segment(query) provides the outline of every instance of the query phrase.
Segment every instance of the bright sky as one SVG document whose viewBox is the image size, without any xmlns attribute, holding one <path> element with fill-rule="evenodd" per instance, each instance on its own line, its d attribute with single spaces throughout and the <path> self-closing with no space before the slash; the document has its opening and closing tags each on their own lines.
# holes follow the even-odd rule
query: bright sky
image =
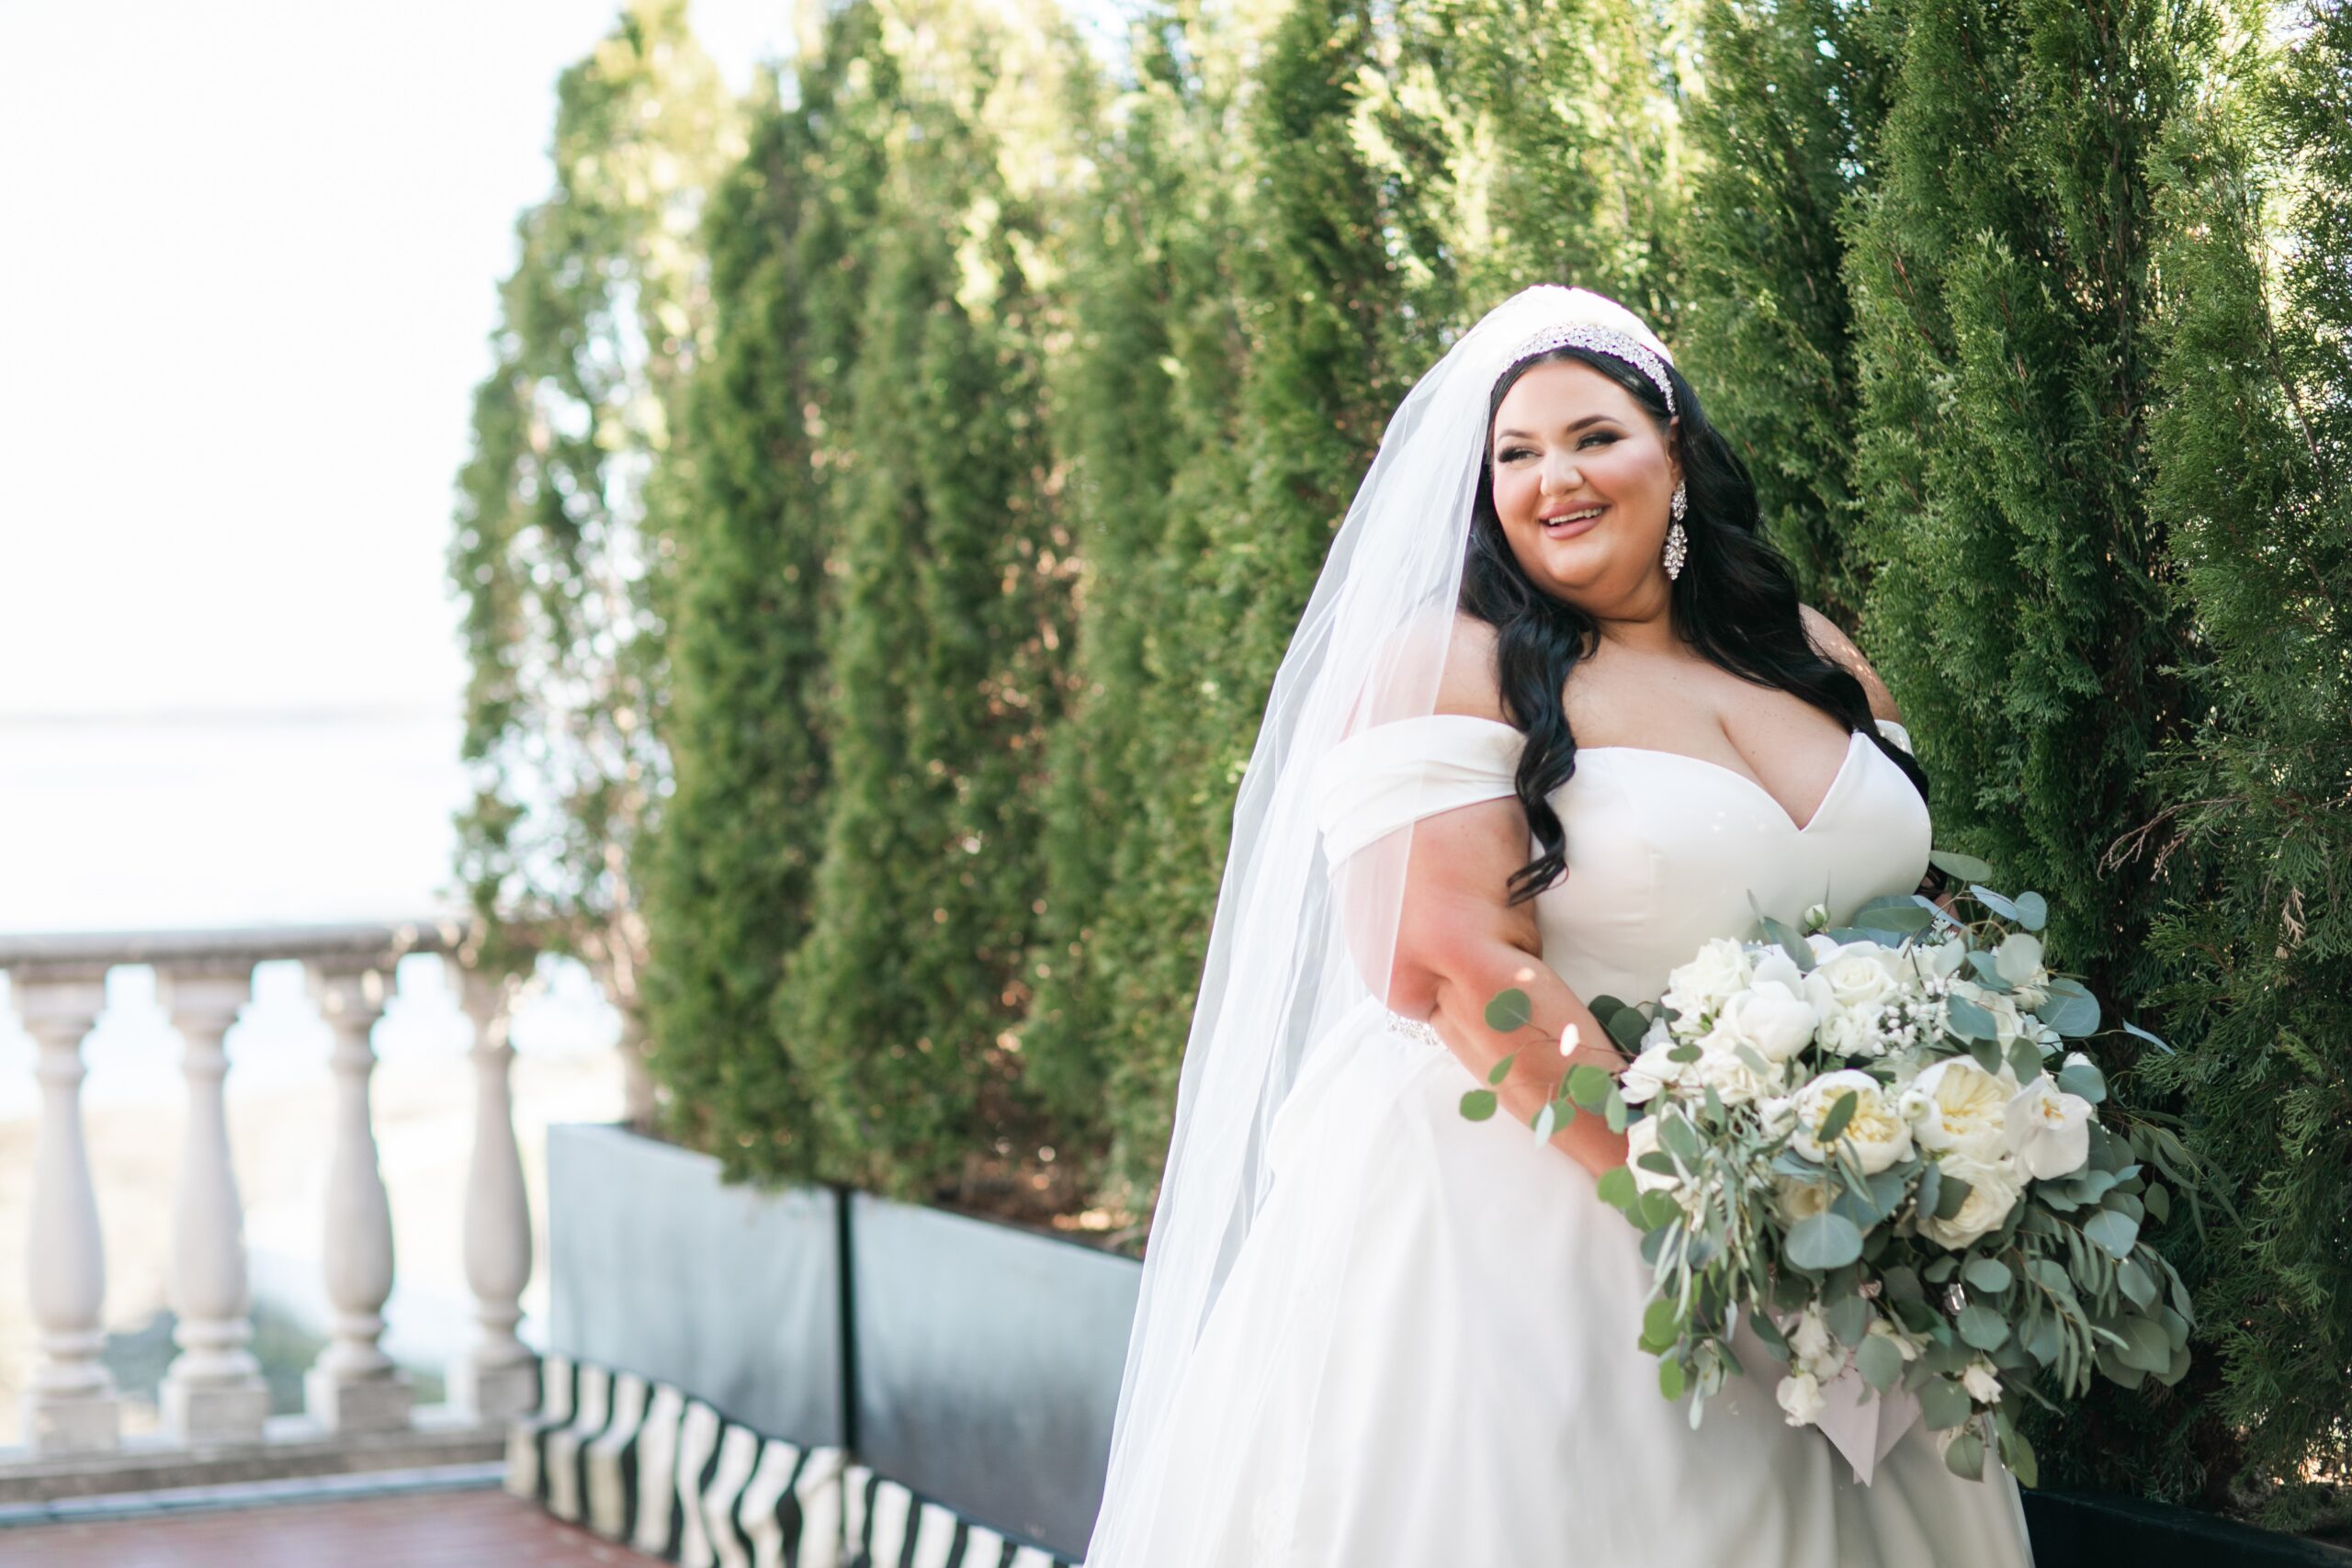
<svg viewBox="0 0 2352 1568">
<path fill-rule="evenodd" d="M 464 671 L 443 575 L 453 486 L 519 209 L 545 196 L 556 76 L 610 28 L 619 0 L 404 0 L 400 6 L 254 0 L 217 7 L 115 0 L 0 0 L 0 291 L 11 321 L 0 358 L 0 930 L 114 929 L 407 916 L 439 905 L 450 857 L 449 813 L 463 798 L 455 727 Z M 791 0 L 695 0 L 696 27 L 737 90 L 790 45 Z"/>
<path fill-rule="evenodd" d="M 0 373 L 0 716 L 337 707 L 451 711 L 463 673 L 442 578 L 453 476 L 465 453 L 469 389 L 486 368 L 497 281 L 511 265 L 515 213 L 546 192 L 555 76 L 611 26 L 617 0 L 406 0 L 397 5 L 245 0 L 219 7 L 117 0 L 0 0 L 0 291 L 11 321 Z M 737 88 L 790 39 L 791 0 L 695 0 L 696 27 Z"/>
</svg>

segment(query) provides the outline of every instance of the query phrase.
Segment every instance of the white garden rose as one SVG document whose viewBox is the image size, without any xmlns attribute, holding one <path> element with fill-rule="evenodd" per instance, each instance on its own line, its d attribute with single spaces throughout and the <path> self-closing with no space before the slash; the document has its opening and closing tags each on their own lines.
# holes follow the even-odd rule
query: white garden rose
<svg viewBox="0 0 2352 1568">
<path fill-rule="evenodd" d="M 1769 1073 L 1759 1073 L 1746 1060 L 1728 1049 L 1707 1047 L 1694 1065 L 1690 1081 L 1701 1087 L 1713 1089 L 1726 1106 L 1758 1102 L 1777 1094 L 1785 1087 L 1784 1077 L 1778 1065 L 1768 1062 Z"/>
<path fill-rule="evenodd" d="M 1998 1371 L 1989 1359 L 1980 1356 L 1973 1359 L 1962 1371 L 1962 1382 L 1967 1393 L 1978 1404 L 1989 1405 L 2000 1402 L 2002 1387 Z"/>
<path fill-rule="evenodd" d="M 1919 1231 L 1938 1245 L 1957 1252 L 2003 1224 L 2019 1199 L 2024 1182 L 2007 1158 L 1984 1160 L 1956 1152 L 1940 1156 L 1938 1162 L 1944 1180 L 1957 1179 L 1967 1184 L 1968 1195 L 1959 1210 L 1948 1220 L 1923 1212 L 1917 1220 Z"/>
<path fill-rule="evenodd" d="M 1921 1072 L 1901 1097 L 1900 1107 L 1920 1147 L 1938 1152 L 1958 1151 L 1984 1160 L 1996 1157 L 2007 1147 L 2007 1113 L 2014 1090 L 2007 1077 L 1988 1073 L 1970 1057 L 1952 1057 L 1936 1063 Z"/>
<path fill-rule="evenodd" d="M 1794 1096 L 1795 1124 L 1791 1134 L 1791 1146 L 1805 1158 L 1826 1162 L 1829 1150 L 1818 1141 L 1817 1133 L 1841 1097 L 1849 1091 L 1856 1096 L 1855 1111 L 1839 1135 L 1865 1174 L 1876 1174 L 1912 1154 L 1912 1133 L 1875 1077 L 1856 1068 L 1823 1074 L 1797 1090 Z"/>
<path fill-rule="evenodd" d="M 1811 1040 L 1818 1014 L 1813 1005 L 1781 981 L 1758 977 L 1745 989 L 1724 1000 L 1716 1013 L 1714 1026 L 1704 1041 L 1712 1048 L 1729 1049 L 1745 1044 L 1773 1063 L 1785 1062 L 1797 1055 Z"/>
<path fill-rule="evenodd" d="M 1630 1123 L 1627 1128 L 1627 1163 L 1637 1190 L 1643 1191 L 1659 1190 L 1670 1191 L 1680 1184 L 1679 1177 L 1661 1173 L 1644 1168 L 1640 1162 L 1645 1155 L 1659 1152 L 1659 1117 L 1652 1116 Z"/>
<path fill-rule="evenodd" d="M 1802 1371 L 1782 1378 L 1776 1390 L 1776 1400 L 1784 1412 L 1786 1423 L 1793 1427 L 1815 1424 L 1826 1407 L 1818 1380 Z"/>
<path fill-rule="evenodd" d="M 2038 1180 L 2067 1176 L 2081 1168 L 2087 1157 L 2088 1126 L 2094 1112 L 2088 1100 L 2060 1089 L 2048 1075 L 2040 1075 L 2009 1100 L 2004 1110 L 2007 1148 L 2022 1169 Z"/>
<path fill-rule="evenodd" d="M 1750 980 L 1750 960 L 1742 943 L 1734 939 L 1719 938 L 1709 941 L 1690 961 L 1671 971 L 1662 1001 L 1690 1023 L 1701 1015 L 1713 1012 L 1724 999 L 1746 987 Z"/>
</svg>

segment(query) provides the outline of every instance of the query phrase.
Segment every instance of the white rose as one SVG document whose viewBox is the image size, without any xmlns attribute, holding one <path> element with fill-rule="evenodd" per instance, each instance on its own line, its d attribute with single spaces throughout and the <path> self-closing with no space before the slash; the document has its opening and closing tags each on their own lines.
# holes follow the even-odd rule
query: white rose
<svg viewBox="0 0 2352 1568">
<path fill-rule="evenodd" d="M 1671 1039 L 1648 1045 L 1624 1068 L 1619 1078 L 1620 1096 L 1629 1104 L 1643 1104 L 1653 1099 L 1667 1088 L 1689 1081 L 1697 1064 L 1673 1060 L 1669 1053 L 1679 1046 Z"/>
<path fill-rule="evenodd" d="M 1979 1404 L 1989 1405 L 2000 1402 L 2002 1387 L 1997 1370 L 1988 1359 L 1979 1356 L 1972 1360 L 1962 1374 L 1962 1384 L 1972 1398 Z"/>
<path fill-rule="evenodd" d="M 1744 946 L 1734 939 L 1719 938 L 1708 942 L 1692 959 L 1671 972 L 1661 1001 L 1686 1020 L 1695 1021 L 1699 1015 L 1713 1011 L 1724 999 L 1747 987 L 1750 978 L 1750 961 Z"/>
<path fill-rule="evenodd" d="M 1807 976 L 1808 982 L 1819 986 L 1834 1006 L 1849 1010 L 1871 1010 L 1888 1001 L 1898 988 L 1901 954 L 1874 942 L 1864 940 L 1834 946 Z"/>
<path fill-rule="evenodd" d="M 1660 1151 L 1658 1133 L 1661 1119 L 1651 1115 L 1628 1125 L 1626 1134 L 1628 1146 L 1627 1162 L 1638 1191 L 1670 1190 L 1679 1185 L 1679 1177 L 1661 1173 L 1644 1168 L 1640 1162 L 1644 1156 Z"/>
<path fill-rule="evenodd" d="M 1762 1075 L 1735 1053 L 1719 1047 L 1705 1049 L 1693 1067 L 1692 1081 L 1703 1088 L 1712 1088 L 1727 1106 L 1759 1101 L 1775 1094 L 1784 1087 L 1783 1077 L 1777 1064 L 1768 1064 L 1771 1071 Z"/>
<path fill-rule="evenodd" d="M 1817 1380 L 1804 1371 L 1797 1371 L 1782 1379 L 1776 1390 L 1776 1399 L 1785 1414 L 1786 1423 L 1793 1427 L 1815 1424 L 1826 1409 L 1826 1403 Z"/>
<path fill-rule="evenodd" d="M 2021 1168 L 2035 1179 L 2047 1179 L 2066 1176 L 2081 1168 L 2087 1157 L 2088 1125 L 2094 1112 L 2088 1100 L 2058 1089 L 2052 1077 L 2041 1075 L 2007 1103 L 2005 1116 L 2007 1148 Z"/>
<path fill-rule="evenodd" d="M 1960 1250 L 2003 1224 L 2020 1196 L 2022 1183 L 2007 1159 L 1983 1160 L 1956 1152 L 1939 1156 L 1939 1164 L 1944 1179 L 1957 1179 L 1968 1184 L 1968 1195 L 1958 1212 L 1949 1219 L 1939 1219 L 1933 1213 L 1921 1213 L 1917 1221 L 1918 1229 L 1932 1241 L 1951 1250 Z"/>
<path fill-rule="evenodd" d="M 1783 1222 L 1790 1225 L 1826 1211 L 1835 1200 L 1837 1190 L 1826 1181 L 1804 1181 L 1784 1174 L 1774 1178 L 1776 1209 Z"/>
<path fill-rule="evenodd" d="M 1721 1004 L 1706 1043 L 1724 1048 L 1746 1044 L 1771 1062 L 1785 1062 L 1798 1054 L 1810 1041 L 1818 1017 L 1814 1007 L 1786 984 L 1760 977 Z"/>
<path fill-rule="evenodd" d="M 1826 1323 L 1825 1314 L 1816 1303 L 1807 1303 L 1787 1336 L 1796 1370 L 1824 1382 L 1836 1377 L 1843 1366 L 1843 1353 Z"/>
<path fill-rule="evenodd" d="M 1758 1102 L 1757 1110 L 1764 1133 L 1772 1137 L 1786 1136 L 1795 1126 L 1795 1103 L 1792 1096 L 1778 1095 Z"/>
<path fill-rule="evenodd" d="M 1996 1158 L 2007 1146 L 2006 1116 L 2012 1092 L 2009 1081 L 1984 1071 L 1970 1057 L 1955 1057 L 1939 1061 L 1921 1072 L 1899 1102 L 1920 1147 L 1938 1152 L 1959 1151 L 1981 1159 Z"/>
<path fill-rule="evenodd" d="M 1911 1154 L 1913 1146 L 1910 1127 L 1896 1112 L 1878 1081 L 1864 1071 L 1848 1069 L 1825 1074 L 1798 1089 L 1794 1096 L 1795 1125 L 1791 1134 L 1791 1146 L 1806 1158 L 1826 1162 L 1829 1151 L 1818 1140 L 1819 1130 L 1841 1097 L 1849 1091 L 1857 1097 L 1854 1111 L 1838 1138 L 1845 1143 L 1866 1176 L 1884 1169 Z"/>
</svg>

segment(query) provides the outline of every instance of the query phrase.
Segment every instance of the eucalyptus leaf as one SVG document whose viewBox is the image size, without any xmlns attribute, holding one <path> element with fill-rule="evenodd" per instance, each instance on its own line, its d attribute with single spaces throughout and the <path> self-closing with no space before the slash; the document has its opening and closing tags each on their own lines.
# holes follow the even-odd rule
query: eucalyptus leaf
<svg viewBox="0 0 2352 1568">
<path fill-rule="evenodd" d="M 2103 1102 L 2107 1097 L 2104 1077 L 2097 1067 L 2086 1061 L 2064 1065 L 2056 1075 L 2057 1085 L 2064 1092 L 2074 1094 L 2095 1105 Z"/>
<path fill-rule="evenodd" d="M 1853 918 L 1854 925 L 1866 931 L 1892 932 L 1902 936 L 1926 931 L 1935 923 L 1933 914 L 1904 895 L 1872 899 L 1859 909 Z"/>
<path fill-rule="evenodd" d="M 1486 1081 L 1490 1085 L 1498 1086 L 1507 1078 L 1514 1064 L 1517 1053 L 1513 1052 L 1505 1055 L 1487 1073 Z"/>
<path fill-rule="evenodd" d="M 1849 1294 L 1830 1304 L 1825 1315 L 1829 1329 L 1840 1343 L 1850 1348 L 1859 1346 L 1865 1337 L 1871 1314 L 1869 1303 L 1858 1294 Z"/>
<path fill-rule="evenodd" d="M 1967 1042 L 1992 1042 L 1997 1039 L 1997 1023 L 1990 1012 L 1966 997 L 1952 995 L 1946 998 L 1947 1027 L 1955 1037 Z"/>
<path fill-rule="evenodd" d="M 1680 1315 L 1672 1301 L 1661 1298 L 1649 1303 L 1643 1315 L 1642 1342 L 1645 1348 L 1656 1349 L 1672 1345 L 1680 1335 Z"/>
<path fill-rule="evenodd" d="M 1598 1180 L 1596 1191 L 1601 1201 L 1623 1212 L 1632 1205 L 1639 1193 L 1631 1168 L 1619 1165 L 1603 1173 Z"/>
<path fill-rule="evenodd" d="M 2021 920 L 2020 913 L 2017 907 L 2008 897 L 1980 884 L 1972 883 L 1967 890 L 1995 914 L 2010 920 Z"/>
<path fill-rule="evenodd" d="M 2007 1290 L 2012 1282 L 2012 1271 L 1997 1258 L 1981 1257 L 1969 1260 L 1963 1267 L 1962 1275 L 1969 1285 L 1987 1292 L 1997 1293 Z"/>
<path fill-rule="evenodd" d="M 1859 1104 L 1858 1091 L 1848 1089 L 1835 1100 L 1815 1134 L 1815 1141 L 1826 1146 L 1835 1143 L 1851 1120 Z"/>
<path fill-rule="evenodd" d="M 2164 1040 L 2148 1031 L 2127 1021 L 2119 1021 L 2119 1025 L 2124 1032 L 2147 1043 L 2168 1054 L 2173 1054 L 2173 1048 Z"/>
<path fill-rule="evenodd" d="M 1947 874 L 1963 882 L 1984 882 L 1995 874 L 1990 863 L 1977 857 L 1956 852 L 1933 850 L 1929 857 L 1931 864 Z"/>
<path fill-rule="evenodd" d="M 1940 1185 L 1935 1217 L 1945 1220 L 1955 1218 L 1966 1201 L 1972 1190 L 1970 1184 L 1962 1179 L 1946 1173 Z"/>
<path fill-rule="evenodd" d="M 2128 1215 L 2112 1210 L 2105 1210 L 2088 1219 L 2082 1227 L 2085 1235 L 2118 1259 L 2128 1258 L 2137 1238 L 2139 1224 Z"/>
<path fill-rule="evenodd" d="M 2041 1021 L 2061 1035 L 2069 1038 L 2080 1038 L 2091 1034 L 2099 1027 L 2100 1009 L 2096 998 L 2077 981 L 2064 977 L 2051 979 L 2047 987 L 2048 999 L 2035 1010 Z"/>
<path fill-rule="evenodd" d="M 1613 1134 L 1623 1134 L 1631 1119 L 1630 1108 L 1612 1079 L 1604 1111 L 1604 1118 L 1608 1130 Z"/>
<path fill-rule="evenodd" d="M 2170 1196 L 2167 1189 L 2159 1184 L 2151 1184 L 2143 1194 L 2143 1201 L 2148 1213 L 2160 1224 L 2169 1219 L 2170 1209 Z"/>
<path fill-rule="evenodd" d="M 1797 1267 L 1816 1271 L 1836 1269 L 1857 1260 L 1861 1253 L 1861 1232 L 1852 1222 L 1832 1211 L 1804 1218 L 1789 1230 L 1785 1251 L 1790 1261 Z"/>
<path fill-rule="evenodd" d="M 2038 1463 L 2034 1450 L 2025 1435 L 2013 1429 L 2004 1430 L 2000 1445 L 2001 1461 L 2013 1474 L 2019 1484 L 2030 1488 L 2038 1485 Z"/>
<path fill-rule="evenodd" d="M 1548 1101 L 1537 1113 L 1532 1124 L 1533 1140 L 1538 1143 L 1546 1142 L 1556 1129 L 1557 1116 L 1555 1105 Z"/>
<path fill-rule="evenodd" d="M 2001 977 L 2013 987 L 2030 980 L 2042 966 L 2044 952 L 2041 941 L 2028 932 L 2012 932 L 2000 942 L 1992 954 L 1995 968 Z"/>
<path fill-rule="evenodd" d="M 1866 1336 L 1856 1350 L 1856 1368 L 1867 1385 L 1881 1393 L 1886 1392 L 1901 1375 L 1904 1365 L 1902 1355 L 1894 1340 L 1883 1336 Z"/>
<path fill-rule="evenodd" d="M 2166 1370 L 2171 1360 L 2172 1349 L 2162 1324 L 2147 1317 L 2134 1315 L 2123 1319 L 2122 1331 L 2127 1346 L 2116 1353 L 2124 1365 L 2144 1371 L 2161 1373 Z"/>
<path fill-rule="evenodd" d="M 1613 1014 L 1605 1029 L 1613 1043 L 1629 1053 L 1638 1053 L 1648 1027 L 1648 1021 L 1637 1009 L 1626 1007 Z"/>
<path fill-rule="evenodd" d="M 2126 1258 L 2119 1266 L 2117 1273 L 2118 1287 L 2134 1305 L 2144 1311 L 2155 1304 L 2157 1289 L 2154 1278 L 2145 1267 L 2135 1258 Z"/>
<path fill-rule="evenodd" d="M 2036 892 L 2025 891 L 2017 895 L 2013 901 L 2018 912 L 2018 921 L 2030 931 L 2040 931 L 2046 924 L 2048 913 L 2047 904 L 2042 896 Z"/>
<path fill-rule="evenodd" d="M 1566 1081 L 1568 1098 L 1582 1110 L 1599 1111 L 1605 1104 L 1612 1081 L 1609 1074 L 1601 1068 L 1589 1063 L 1578 1063 L 1568 1071 Z"/>
<path fill-rule="evenodd" d="M 1526 1025 L 1532 1019 L 1532 1001 L 1526 991 L 1513 986 L 1498 993 L 1485 1006 L 1484 1018 L 1488 1028 L 1499 1033 L 1508 1033 Z"/>
<path fill-rule="evenodd" d="M 1491 1089 L 1480 1089 L 1465 1092 L 1461 1099 L 1460 1112 L 1464 1119 L 1474 1122 L 1480 1122 L 1493 1117 L 1498 1107 L 1498 1098 Z"/>
<path fill-rule="evenodd" d="M 2008 1337 L 2008 1324 L 1998 1311 L 1982 1303 L 1971 1301 L 1958 1314 L 1956 1325 L 1961 1338 L 1973 1348 L 1988 1352 L 1997 1348 Z"/>
<path fill-rule="evenodd" d="M 2020 1035 L 2012 1041 L 2007 1052 L 2007 1058 L 2011 1072 L 2021 1084 L 2030 1084 L 2042 1074 L 2042 1059 L 2040 1050 L 2031 1040 Z"/>
<path fill-rule="evenodd" d="M 1658 1377 L 1660 1393 L 1667 1401 L 1679 1401 L 1686 1391 L 1686 1381 L 1683 1368 L 1678 1360 L 1668 1359 L 1660 1360 Z"/>
<path fill-rule="evenodd" d="M 1959 1381 L 1946 1377 L 1929 1379 L 1917 1392 L 1923 1417 L 1931 1428 L 1941 1430 L 1960 1426 L 1970 1418 L 1973 1411 L 1973 1402 Z"/>
</svg>

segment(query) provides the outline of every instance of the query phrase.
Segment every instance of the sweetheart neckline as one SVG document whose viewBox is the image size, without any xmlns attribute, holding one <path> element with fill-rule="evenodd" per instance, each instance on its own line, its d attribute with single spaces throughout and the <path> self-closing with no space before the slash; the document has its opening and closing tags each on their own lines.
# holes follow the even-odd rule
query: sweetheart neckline
<svg viewBox="0 0 2352 1568">
<path fill-rule="evenodd" d="M 1848 774 L 1852 771 L 1856 741 L 1865 739 L 1863 730 L 1849 731 L 1846 753 L 1819 801 L 1803 824 L 1798 824 L 1783 804 L 1757 779 L 1713 761 L 1670 750 L 1620 745 L 1577 746 L 1577 754 L 1580 758 L 1589 754 L 1633 754 L 1673 759 L 1720 773 L 1744 784 L 1771 807 L 1773 814 L 1799 838 L 1808 834 L 1826 815 Z"/>
</svg>

